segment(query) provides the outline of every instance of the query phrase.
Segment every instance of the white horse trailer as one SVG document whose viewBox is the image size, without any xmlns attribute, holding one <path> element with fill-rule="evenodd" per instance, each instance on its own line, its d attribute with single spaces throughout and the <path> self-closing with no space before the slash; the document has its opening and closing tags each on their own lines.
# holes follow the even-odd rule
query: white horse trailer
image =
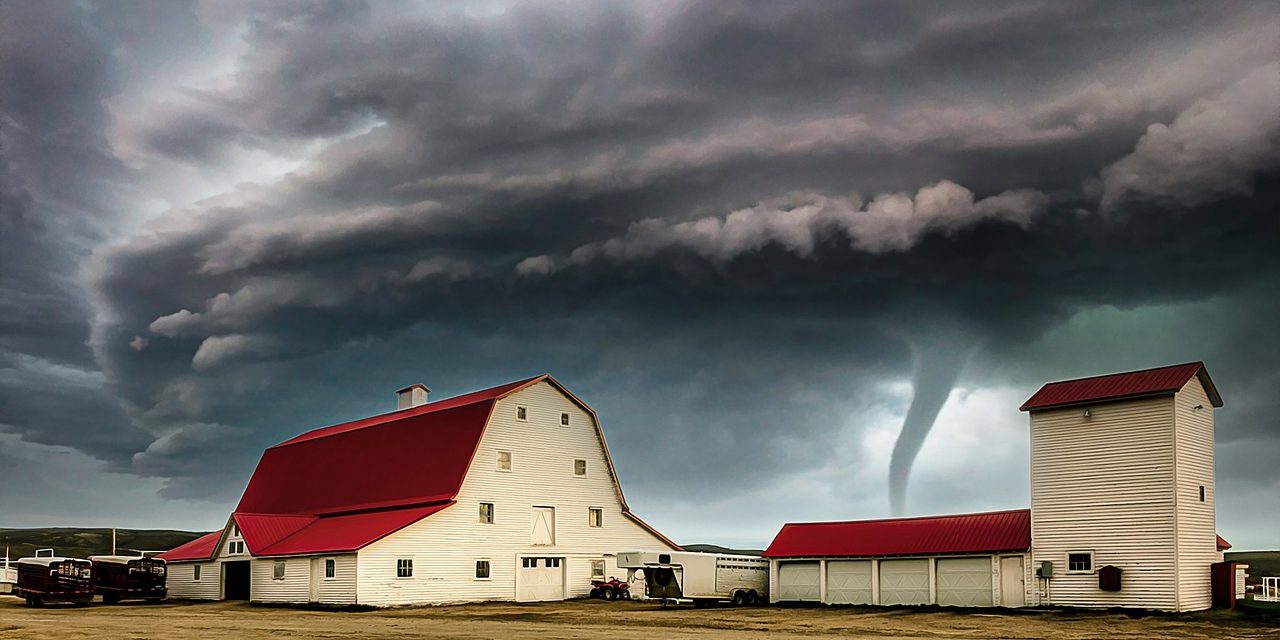
<svg viewBox="0 0 1280 640">
<path fill-rule="evenodd" d="M 670 602 L 690 601 L 697 605 L 728 600 L 738 606 L 768 602 L 769 561 L 756 556 L 690 552 L 622 552 L 617 554 L 619 568 L 628 569 L 628 582 L 635 582 L 637 572 L 643 572 L 646 598 Z"/>
</svg>

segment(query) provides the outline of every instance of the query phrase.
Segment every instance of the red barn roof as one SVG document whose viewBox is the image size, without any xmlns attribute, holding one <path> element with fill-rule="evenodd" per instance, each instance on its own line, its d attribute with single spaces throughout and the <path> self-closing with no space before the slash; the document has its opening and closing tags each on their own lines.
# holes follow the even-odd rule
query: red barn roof
<svg viewBox="0 0 1280 640">
<path fill-rule="evenodd" d="M 1018 510 L 971 514 L 841 522 L 789 523 L 784 526 L 764 553 L 764 557 L 779 558 L 810 557 L 849 557 L 984 553 L 1027 550 L 1031 543 L 1030 510 Z"/>
<path fill-rule="evenodd" d="M 1232 548 L 1231 544 L 1219 535 L 1216 535 L 1216 544 L 1217 550 L 1222 551 L 1228 550 Z"/>
<path fill-rule="evenodd" d="M 197 560 L 205 560 L 211 558 L 218 545 L 222 531 L 214 531 L 156 556 L 168 561 Z"/>
<path fill-rule="evenodd" d="M 590 409 L 550 376 L 542 375 L 416 407 L 310 431 L 266 449 L 233 515 L 251 555 L 260 556 L 306 554 L 356 550 L 453 504 L 482 437 L 495 401 L 544 379 L 596 417 Z M 198 560 L 212 558 L 221 541 L 221 531 L 170 551 L 161 556 L 171 560 Z M 659 537 L 668 540 L 629 512 L 619 490 L 624 514 Z M 612 476 L 616 478 L 606 445 L 605 454 Z"/>
<path fill-rule="evenodd" d="M 1046 384 L 1021 406 L 1022 411 L 1037 410 L 1125 399 L 1171 394 L 1177 392 L 1193 377 L 1198 377 L 1214 407 L 1223 407 L 1223 402 L 1202 361 L 1131 372 L 1104 375 L 1050 383 Z"/>
</svg>

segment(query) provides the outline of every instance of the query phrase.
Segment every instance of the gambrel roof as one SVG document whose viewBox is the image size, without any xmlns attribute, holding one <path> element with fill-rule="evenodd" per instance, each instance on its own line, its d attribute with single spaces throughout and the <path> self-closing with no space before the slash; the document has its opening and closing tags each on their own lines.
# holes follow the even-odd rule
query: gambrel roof
<svg viewBox="0 0 1280 640">
<path fill-rule="evenodd" d="M 541 375 L 503 385 L 373 417 L 312 430 L 266 449 L 233 515 L 251 555 L 257 556 L 299 555 L 354 551 L 453 504 L 482 438 L 496 400 L 545 380 L 591 414 L 598 433 L 599 422 L 594 412 L 549 375 Z M 167 552 L 161 556 L 169 561 L 211 559 L 222 540 L 220 531 Z M 671 542 L 629 512 L 619 487 L 618 494 L 625 514 L 662 540 Z M 603 435 L 599 435 L 611 476 L 617 480 Z"/>
</svg>

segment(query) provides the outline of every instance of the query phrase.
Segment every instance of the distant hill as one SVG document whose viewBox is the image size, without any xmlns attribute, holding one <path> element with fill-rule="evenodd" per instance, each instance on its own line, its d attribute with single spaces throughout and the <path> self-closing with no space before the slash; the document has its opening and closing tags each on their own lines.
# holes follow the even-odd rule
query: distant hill
<svg viewBox="0 0 1280 640">
<path fill-rule="evenodd" d="M 692 544 L 690 545 L 682 545 L 685 551 L 695 552 L 714 553 L 744 555 L 761 556 L 764 550 L 754 550 L 734 549 L 712 544 Z"/>
<path fill-rule="evenodd" d="M 3 557 L 5 543 L 9 544 L 11 560 L 33 555 L 37 548 L 53 548 L 57 555 L 83 558 L 88 556 L 109 554 L 111 550 L 111 528 L 30 528 L 26 529 L 0 529 L 0 557 Z M 117 552 L 123 554 L 144 550 L 167 550 L 185 543 L 205 534 L 201 532 L 170 530 L 143 530 L 117 529 Z"/>
<path fill-rule="evenodd" d="M 1247 570 L 1249 575 L 1253 577 L 1270 576 L 1280 576 L 1280 550 L 1276 551 L 1236 552 L 1225 552 L 1225 560 L 1237 562 L 1249 565 Z"/>
</svg>

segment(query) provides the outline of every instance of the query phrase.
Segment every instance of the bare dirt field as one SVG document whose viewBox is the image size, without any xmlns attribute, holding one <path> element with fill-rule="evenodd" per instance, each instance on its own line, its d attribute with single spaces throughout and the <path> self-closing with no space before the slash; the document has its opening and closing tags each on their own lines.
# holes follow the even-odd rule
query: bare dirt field
<svg viewBox="0 0 1280 640">
<path fill-rule="evenodd" d="M 664 610 L 653 604 L 630 602 L 576 601 L 539 604 L 489 604 L 351 612 L 302 610 L 227 603 L 26 608 L 17 598 L 0 597 L 0 639 L 138 640 L 156 638 L 202 638 L 236 640 L 324 638 L 406 638 L 538 640 L 575 639 L 614 640 L 662 638 L 702 640 L 752 638 L 1038 638 L 1052 639 L 1117 638 L 1280 638 L 1280 620 L 1222 612 L 1174 616 L 1156 615 L 1139 617 L 1110 613 L 1021 612 L 1017 613 L 810 608 L 677 608 Z"/>
</svg>

